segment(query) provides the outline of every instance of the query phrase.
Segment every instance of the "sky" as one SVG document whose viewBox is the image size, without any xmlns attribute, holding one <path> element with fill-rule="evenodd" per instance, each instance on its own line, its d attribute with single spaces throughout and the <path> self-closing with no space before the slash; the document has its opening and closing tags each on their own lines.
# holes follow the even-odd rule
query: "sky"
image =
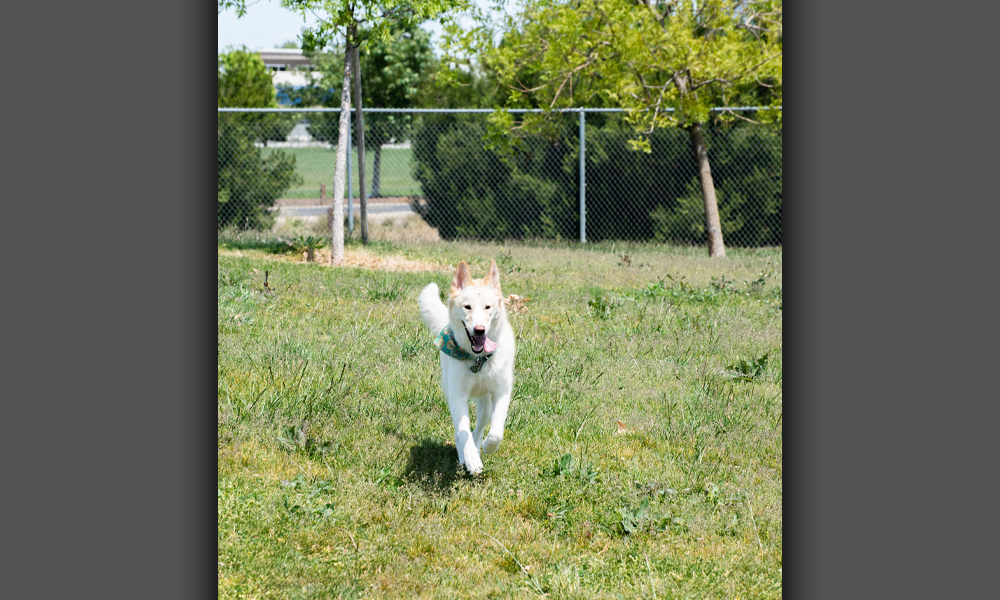
<svg viewBox="0 0 1000 600">
<path fill-rule="evenodd" d="M 277 48 L 287 41 L 296 41 L 302 27 L 315 24 L 315 18 L 311 16 L 304 21 L 302 17 L 280 6 L 279 0 L 248 0 L 247 12 L 242 18 L 238 18 L 234 9 L 228 9 L 218 14 L 218 50 L 220 54 L 229 46 L 237 48 L 245 46 L 250 50 Z M 429 22 L 422 26 L 432 33 L 432 41 L 435 45 L 441 30 L 440 24 Z M 480 5 L 485 6 L 485 0 L 476 0 Z"/>
<path fill-rule="evenodd" d="M 309 17 L 305 22 L 302 17 L 289 10 L 282 8 L 277 0 L 248 0 L 247 12 L 242 18 L 238 18 L 234 9 L 228 9 L 218 14 L 218 50 L 220 54 L 228 47 L 238 48 L 244 46 L 251 50 L 255 50 L 280 47 L 285 41 L 295 41 L 302 27 L 315 24 L 315 18 Z"/>
</svg>

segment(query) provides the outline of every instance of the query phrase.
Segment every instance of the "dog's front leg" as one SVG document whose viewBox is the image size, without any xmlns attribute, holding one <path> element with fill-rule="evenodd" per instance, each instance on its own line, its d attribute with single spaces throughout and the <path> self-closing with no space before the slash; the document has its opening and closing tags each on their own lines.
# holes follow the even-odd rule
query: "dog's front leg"
<svg viewBox="0 0 1000 600">
<path fill-rule="evenodd" d="M 489 434 L 486 438 L 482 446 L 482 450 L 484 454 L 491 454 L 496 452 L 503 438 L 505 422 L 511 397 L 511 389 L 508 387 L 504 392 L 497 397 L 493 408 Z"/>
<path fill-rule="evenodd" d="M 458 381 L 449 386 L 446 395 L 455 430 L 455 442 L 459 457 L 459 461 L 463 464 L 469 473 L 475 475 L 481 473 L 483 468 L 478 449 L 475 444 L 470 425 L 470 420 L 468 408 L 469 390 L 462 386 Z"/>
<path fill-rule="evenodd" d="M 478 449 L 482 447 L 483 435 L 487 426 L 490 422 L 490 418 L 493 412 L 493 407 L 494 401 L 491 393 L 476 399 L 477 424 L 473 432 L 473 441 L 476 448 Z"/>
</svg>

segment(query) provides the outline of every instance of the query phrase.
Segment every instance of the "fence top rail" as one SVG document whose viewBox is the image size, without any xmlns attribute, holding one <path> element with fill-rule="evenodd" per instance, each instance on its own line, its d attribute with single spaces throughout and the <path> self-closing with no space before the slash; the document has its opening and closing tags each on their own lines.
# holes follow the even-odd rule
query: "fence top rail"
<svg viewBox="0 0 1000 600">
<path fill-rule="evenodd" d="M 218 108 L 218 113 L 339 113 L 342 108 Z M 493 113 L 497 109 L 448 109 L 426 108 L 373 108 L 363 107 L 363 112 L 384 113 Z M 568 108 L 564 109 L 553 109 L 552 112 L 576 113 L 614 113 L 627 112 L 627 109 L 613 108 Z M 731 111 L 755 111 L 769 109 L 782 110 L 781 106 L 775 107 L 715 107 L 710 110 L 714 112 Z M 511 113 L 542 113 L 547 111 L 543 109 L 522 109 L 512 108 L 505 111 Z M 661 108 L 661 112 L 673 112 L 673 108 Z"/>
</svg>

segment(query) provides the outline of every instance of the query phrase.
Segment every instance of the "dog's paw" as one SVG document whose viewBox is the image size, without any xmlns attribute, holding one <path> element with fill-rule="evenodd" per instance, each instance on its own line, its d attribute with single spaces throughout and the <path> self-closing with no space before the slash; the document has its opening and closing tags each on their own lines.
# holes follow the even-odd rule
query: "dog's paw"
<svg viewBox="0 0 1000 600">
<path fill-rule="evenodd" d="M 470 475 L 478 475 L 482 473 L 483 469 L 483 465 L 481 461 L 478 456 L 466 456 L 466 461 L 465 459 L 464 465 L 466 469 Z"/>
<path fill-rule="evenodd" d="M 483 444 L 482 448 L 483 454 L 491 454 L 496 452 L 502 440 L 502 436 L 496 436 L 492 435 L 487 436 Z"/>
</svg>

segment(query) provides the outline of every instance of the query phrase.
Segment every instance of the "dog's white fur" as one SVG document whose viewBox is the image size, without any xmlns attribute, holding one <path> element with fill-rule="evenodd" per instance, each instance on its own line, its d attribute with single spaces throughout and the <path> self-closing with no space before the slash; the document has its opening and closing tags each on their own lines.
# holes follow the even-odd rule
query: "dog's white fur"
<svg viewBox="0 0 1000 600">
<path fill-rule="evenodd" d="M 497 343 L 494 352 L 478 372 L 471 372 L 472 362 L 459 360 L 440 352 L 442 373 L 441 386 L 452 417 L 455 430 L 455 441 L 460 461 L 471 474 L 481 473 L 483 466 L 479 451 L 488 454 L 495 453 L 503 437 L 505 422 L 511 397 L 515 351 L 515 336 L 508 321 L 501 291 L 497 264 L 492 260 L 488 275 L 482 280 L 472 280 L 467 264 L 462 260 L 455 273 L 447 307 L 441 302 L 438 285 L 431 283 L 425 287 L 418 297 L 421 318 L 435 336 L 449 323 L 457 343 L 467 353 L 479 356 L 486 352 L 485 348 L 478 354 L 474 352 L 468 334 L 478 326 L 485 327 L 486 337 Z M 475 398 L 477 420 L 475 431 L 470 431 L 468 401 Z M 491 431 L 483 442 L 483 435 L 488 423 Z"/>
</svg>

